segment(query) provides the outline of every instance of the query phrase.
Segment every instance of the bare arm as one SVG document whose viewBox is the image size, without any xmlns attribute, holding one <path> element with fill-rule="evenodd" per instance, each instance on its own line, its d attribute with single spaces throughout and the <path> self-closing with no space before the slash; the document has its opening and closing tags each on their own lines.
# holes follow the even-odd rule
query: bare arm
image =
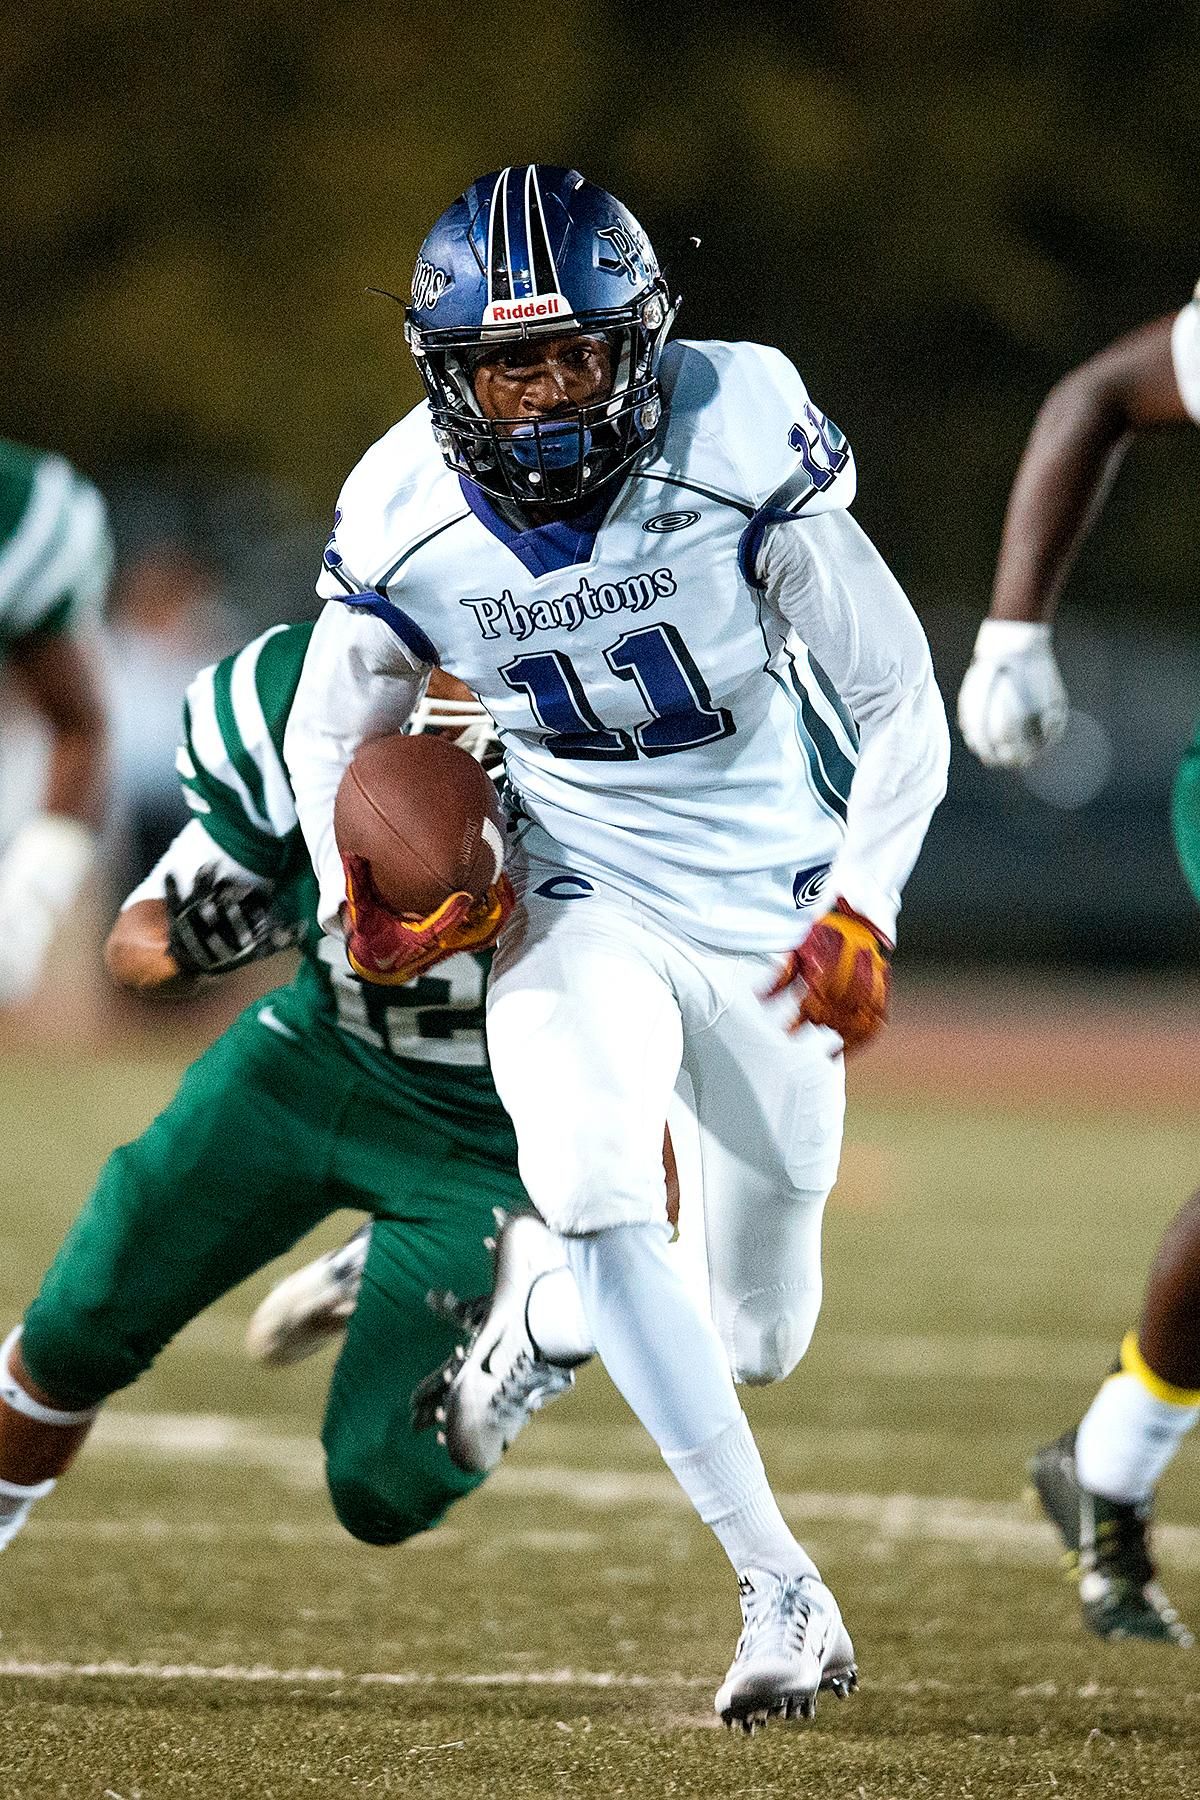
<svg viewBox="0 0 1200 1800">
<path fill-rule="evenodd" d="M 182 994 L 193 989 L 194 980 L 181 974 L 168 948 L 169 917 L 165 899 L 143 899 L 130 905 L 120 913 L 105 944 L 104 959 L 109 975 L 120 988 L 143 995 L 156 994 L 166 997 Z"/>
<path fill-rule="evenodd" d="M 295 929 L 271 923 L 272 884 L 243 867 L 211 839 L 199 819 L 191 819 L 177 835 L 151 871 L 127 898 L 105 945 L 105 964 L 116 985 L 138 994 L 177 997 L 191 992 L 200 976 L 218 975 L 294 942 Z"/>
<path fill-rule="evenodd" d="M 1009 621 L 1049 622 L 1079 545 L 1100 510 L 1132 434 L 1190 422 L 1180 394 L 1171 355 L 1172 315 L 1150 323 L 1116 341 L 1059 381 L 1043 403 L 1023 455 L 1009 499 L 994 583 L 990 618 Z"/>
<path fill-rule="evenodd" d="M 85 640 L 68 634 L 35 633 L 16 641 L 10 648 L 7 666 L 21 690 L 51 733 L 50 766 L 41 809 L 48 814 L 75 819 L 94 830 L 102 823 L 107 791 L 107 743 L 106 720 L 95 659 Z"/>
<path fill-rule="evenodd" d="M 60 922 L 71 906 L 93 862 L 98 831 L 105 807 L 107 783 L 106 722 L 94 660 L 84 639 L 36 631 L 14 641 L 8 652 L 8 671 L 51 731 L 50 771 L 40 810 L 24 823 L 0 855 L 0 1006 L 27 999 L 34 991 Z"/>
</svg>

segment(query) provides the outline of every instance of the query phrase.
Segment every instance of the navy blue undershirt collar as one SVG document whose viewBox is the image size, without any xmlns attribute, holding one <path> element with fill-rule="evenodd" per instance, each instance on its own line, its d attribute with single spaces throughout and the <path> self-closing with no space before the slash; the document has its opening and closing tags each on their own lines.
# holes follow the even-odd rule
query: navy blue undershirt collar
<svg viewBox="0 0 1200 1800">
<path fill-rule="evenodd" d="M 513 553 L 532 576 L 536 577 L 591 560 L 595 538 L 621 483 L 611 483 L 585 508 L 573 509 L 566 515 L 544 524 L 517 529 L 500 514 L 480 488 L 460 474 L 458 480 L 465 500 L 480 523 Z"/>
</svg>

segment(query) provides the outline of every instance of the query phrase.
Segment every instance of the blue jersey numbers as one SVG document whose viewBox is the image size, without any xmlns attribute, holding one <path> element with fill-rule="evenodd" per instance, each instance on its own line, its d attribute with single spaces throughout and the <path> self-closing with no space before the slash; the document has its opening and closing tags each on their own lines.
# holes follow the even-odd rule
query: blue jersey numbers
<svg viewBox="0 0 1200 1800">
<path fill-rule="evenodd" d="M 729 710 L 714 706 L 711 695 L 677 628 L 660 622 L 625 634 L 603 653 L 612 673 L 636 684 L 651 717 L 631 732 L 605 726 L 591 705 L 570 657 L 559 651 L 521 656 L 498 671 L 509 687 L 526 694 L 536 719 L 546 730 L 545 746 L 554 756 L 574 760 L 626 760 L 667 755 L 708 744 L 732 735 L 736 729 Z"/>
<path fill-rule="evenodd" d="M 627 732 L 605 728 L 591 706 L 570 657 L 558 651 L 521 656 L 498 671 L 503 679 L 514 690 L 525 693 L 538 722 L 546 729 L 545 746 L 554 756 L 574 760 L 631 760 L 638 754 L 632 738 Z"/>
</svg>

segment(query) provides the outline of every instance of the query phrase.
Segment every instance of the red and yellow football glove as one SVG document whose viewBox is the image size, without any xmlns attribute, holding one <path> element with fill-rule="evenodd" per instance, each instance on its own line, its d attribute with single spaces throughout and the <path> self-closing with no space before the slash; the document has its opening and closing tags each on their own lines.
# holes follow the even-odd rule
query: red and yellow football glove
<svg viewBox="0 0 1200 1800">
<path fill-rule="evenodd" d="M 839 1035 L 848 1054 L 864 1046 L 885 1024 L 890 991 L 890 962 L 893 946 L 871 923 L 838 898 L 832 910 L 820 917 L 800 945 L 789 954 L 765 998 L 772 998 L 793 989 L 800 1003 L 798 1013 L 787 1029 L 793 1033 L 808 1023 L 829 1027 Z"/>
<path fill-rule="evenodd" d="M 347 957 L 353 969 L 364 979 L 378 985 L 399 985 L 411 981 L 457 951 L 483 949 L 494 943 L 515 902 L 509 878 L 502 874 L 479 902 L 465 891 L 451 895 L 434 913 L 423 919 L 401 918 L 384 906 L 374 889 L 367 860 L 353 853 L 342 853 L 347 892 Z"/>
</svg>

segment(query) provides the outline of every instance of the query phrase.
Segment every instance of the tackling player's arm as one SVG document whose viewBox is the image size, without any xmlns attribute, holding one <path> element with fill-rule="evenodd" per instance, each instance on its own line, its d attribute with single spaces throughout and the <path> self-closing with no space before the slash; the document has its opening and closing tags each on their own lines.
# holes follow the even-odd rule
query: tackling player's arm
<svg viewBox="0 0 1200 1800">
<path fill-rule="evenodd" d="M 183 828 L 149 874 L 127 898 L 105 945 L 105 965 L 116 983 L 129 991 L 168 998 L 191 991 L 199 977 L 222 974 L 282 949 L 296 940 L 296 925 L 278 920 L 273 911 L 275 885 L 236 861 L 206 832 L 199 820 L 192 820 Z"/>
<path fill-rule="evenodd" d="M 1006 512 L 989 613 L 980 629 L 971 666 L 961 688 L 957 713 L 966 744 L 987 764 L 1024 766 L 1061 735 L 1067 720 L 1067 699 L 1051 646 L 1051 621 L 1078 548 L 1102 506 L 1131 438 L 1142 431 L 1185 424 L 1194 416 L 1185 400 L 1200 320 L 1195 302 L 1181 315 L 1161 318 L 1122 337 L 1065 376 L 1044 400 L 1018 468 Z"/>
<path fill-rule="evenodd" d="M 845 838 L 830 871 L 827 890 L 835 902 L 783 966 L 773 992 L 793 989 L 800 1004 L 796 1025 L 812 1021 L 833 1028 L 849 1051 L 868 1041 L 885 1021 L 889 992 L 889 965 L 902 889 L 915 862 L 935 808 L 945 792 L 949 762 L 949 734 L 924 632 L 904 593 L 865 534 L 848 513 L 838 511 L 773 526 L 762 541 L 757 567 L 765 598 L 800 635 L 848 708 L 861 743 L 848 806 Z"/>
<path fill-rule="evenodd" d="M 156 994 L 164 996 L 189 990 L 194 983 L 182 975 L 169 952 L 169 920 L 165 900 L 160 897 L 127 901 L 108 936 L 104 949 L 105 966 L 114 983 L 125 990 L 143 995 Z"/>
</svg>

